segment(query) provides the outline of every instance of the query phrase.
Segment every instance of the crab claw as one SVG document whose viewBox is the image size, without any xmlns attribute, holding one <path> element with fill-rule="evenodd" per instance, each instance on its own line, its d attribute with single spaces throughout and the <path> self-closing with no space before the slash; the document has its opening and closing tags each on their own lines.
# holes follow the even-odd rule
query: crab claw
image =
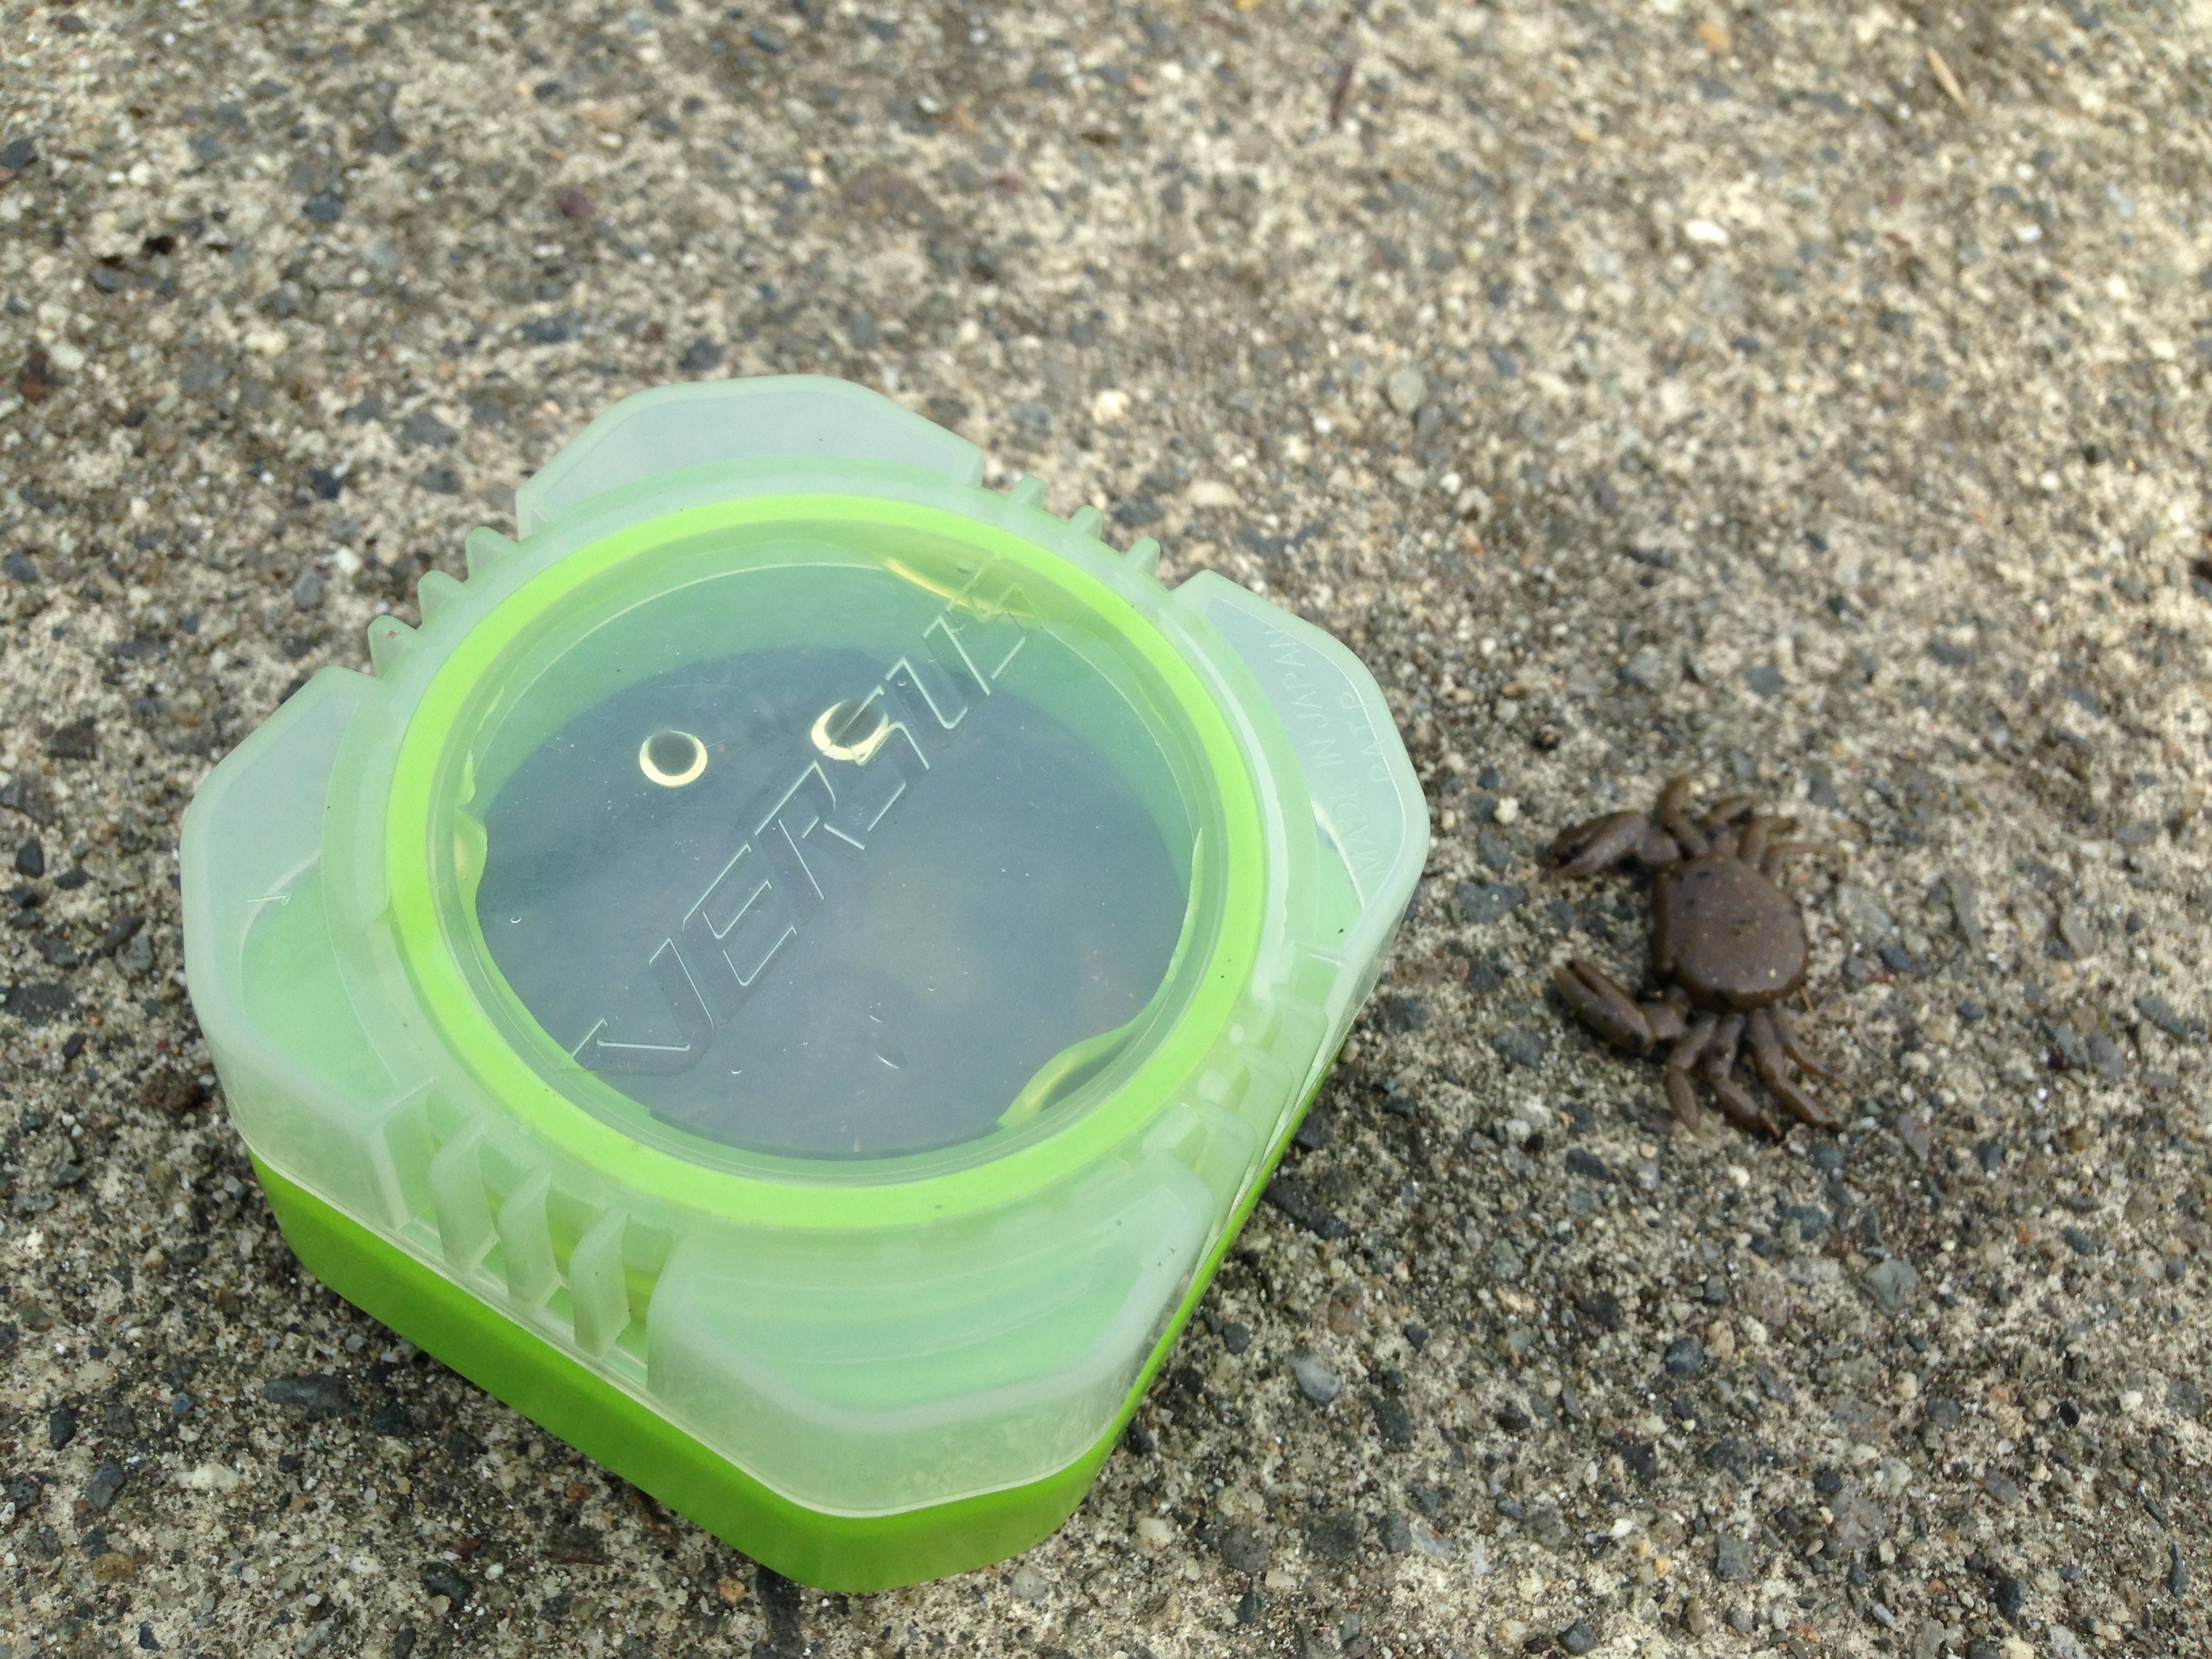
<svg viewBox="0 0 2212 1659">
<path fill-rule="evenodd" d="M 1575 876 L 1595 875 L 1632 854 L 1643 843 L 1650 824 L 1642 813 L 1622 811 L 1606 815 L 1569 828 L 1556 838 L 1550 849 L 1551 856 L 1565 874 Z"/>
<path fill-rule="evenodd" d="M 1644 1012 L 1622 987 L 1591 963 L 1573 958 L 1555 967 L 1552 982 L 1564 1001 L 1592 1030 L 1616 1047 L 1638 1056 L 1649 1055 L 1656 1043 L 1656 1035 Z"/>
</svg>

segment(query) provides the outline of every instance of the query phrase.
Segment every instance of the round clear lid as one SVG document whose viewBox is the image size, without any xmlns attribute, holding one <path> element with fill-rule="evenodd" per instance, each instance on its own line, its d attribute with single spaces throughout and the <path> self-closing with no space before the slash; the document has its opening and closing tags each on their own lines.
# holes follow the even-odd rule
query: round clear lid
<svg viewBox="0 0 2212 1659">
<path fill-rule="evenodd" d="M 465 828 L 458 901 L 472 914 L 481 998 L 549 1077 L 585 1108 L 695 1157 L 850 1161 L 976 1149 L 1097 1101 L 1172 1016 L 1200 929 L 1207 793 L 1172 659 L 1140 640 L 1133 611 L 1071 588 L 1050 556 L 1012 558 L 940 532 L 825 520 L 680 535 L 568 595 L 514 637 L 465 727 L 450 806 Z"/>
</svg>

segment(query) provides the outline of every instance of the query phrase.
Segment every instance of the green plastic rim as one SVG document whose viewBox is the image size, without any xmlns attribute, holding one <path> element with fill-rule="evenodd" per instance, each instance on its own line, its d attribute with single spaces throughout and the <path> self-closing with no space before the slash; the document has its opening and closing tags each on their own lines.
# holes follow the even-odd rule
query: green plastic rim
<svg viewBox="0 0 2212 1659">
<path fill-rule="evenodd" d="M 635 523 L 558 559 L 501 600 L 459 641 L 426 685 L 396 751 L 386 820 L 386 874 L 400 958 L 443 1044 L 492 1096 L 554 1146 L 607 1177 L 674 1204 L 730 1219 L 788 1226 L 894 1227 L 999 1205 L 1072 1174 L 1109 1152 L 1168 1103 L 1231 1027 L 1254 968 L 1261 928 L 1267 853 L 1250 769 L 1212 691 L 1135 603 L 1069 559 L 1017 533 L 963 514 L 893 499 L 842 495 L 769 495 L 706 504 Z M 507 1017 L 560 1053 L 493 968 L 472 904 L 444 902 L 457 853 L 440 834 L 465 756 L 505 672 L 573 599 L 626 565 L 718 531 L 844 526 L 940 538 L 1020 566 L 1064 609 L 1130 650 L 1162 690 L 1194 750 L 1220 848 L 1200 846 L 1191 883 L 1218 882 L 1217 921 L 1183 1004 L 1119 1086 L 1085 1110 L 1033 1126 L 996 1157 L 951 1168 L 932 1155 L 847 1164 L 761 1157 L 729 1168 L 726 1149 L 702 1141 L 699 1158 L 626 1134 L 617 1121 L 642 1109 L 580 1067 L 572 1083 L 600 1097 L 597 1112 L 555 1083 L 519 1050 L 487 1008 L 458 946 L 472 950 Z"/>
</svg>

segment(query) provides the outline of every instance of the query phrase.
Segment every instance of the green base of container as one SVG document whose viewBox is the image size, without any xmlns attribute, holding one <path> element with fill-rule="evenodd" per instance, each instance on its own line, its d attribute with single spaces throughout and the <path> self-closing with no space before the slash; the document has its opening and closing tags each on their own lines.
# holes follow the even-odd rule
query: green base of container
<svg viewBox="0 0 2212 1659">
<path fill-rule="evenodd" d="M 595 1461 L 781 1575 L 813 1588 L 854 1593 L 882 1590 L 985 1567 L 1024 1552 L 1054 1532 L 1079 1506 L 1237 1236 L 1261 1191 L 1255 1183 L 1207 1256 L 1109 1431 L 1077 1461 L 1043 1480 L 954 1502 L 873 1517 L 817 1512 L 774 1492 L 711 1449 L 456 1285 L 346 1217 L 254 1157 L 255 1170 L 290 1249 L 315 1277 L 392 1330 Z M 1318 1091 L 1318 1083 L 1285 1128 L 1285 1144 Z"/>
</svg>

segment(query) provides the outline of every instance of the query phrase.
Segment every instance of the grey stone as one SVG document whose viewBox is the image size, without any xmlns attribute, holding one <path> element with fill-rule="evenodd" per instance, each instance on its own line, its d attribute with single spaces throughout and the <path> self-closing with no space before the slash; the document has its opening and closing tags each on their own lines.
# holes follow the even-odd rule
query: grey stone
<svg viewBox="0 0 2212 1659">
<path fill-rule="evenodd" d="M 106 1511 L 125 1483 L 125 1474 L 120 1464 L 112 1460 L 106 1460 L 96 1466 L 87 1483 L 86 1497 L 94 1511 Z"/>
<path fill-rule="evenodd" d="M 1527 897 L 1524 889 L 1511 883 L 1485 881 L 1459 884 L 1453 891 L 1462 915 L 1474 925 L 1485 926 L 1496 922 L 1518 906 Z"/>
<path fill-rule="evenodd" d="M 1420 407 L 1427 395 L 1426 378 L 1419 368 L 1411 365 L 1404 365 L 1395 370 L 1385 379 L 1383 391 L 1391 407 L 1401 415 L 1412 415 Z"/>
<path fill-rule="evenodd" d="M 1538 1505 L 1530 1514 L 1527 1524 L 1530 1534 L 1545 1547 L 1556 1552 L 1567 1548 L 1572 1541 L 1572 1529 L 1557 1506 L 1550 1504 Z"/>
<path fill-rule="evenodd" d="M 1747 1539 L 1733 1534 L 1723 1533 L 1717 1538 L 1715 1548 L 1715 1571 L 1717 1577 L 1726 1583 L 1747 1583 L 1757 1575 L 1757 1562 L 1753 1546 Z"/>
<path fill-rule="evenodd" d="M 1869 1546 L 1887 1532 L 1887 1517 L 1879 1504 L 1855 1481 L 1831 1498 L 1828 1504 L 1833 1516 L 1832 1534 L 1835 1547 L 1849 1555 Z"/>
<path fill-rule="evenodd" d="M 197 394 L 214 391 L 229 379 L 231 371 L 228 364 L 210 356 L 197 356 L 185 361 L 179 375 L 179 386 L 187 394 Z"/>
<path fill-rule="evenodd" d="M 1422 998 L 1405 993 L 1383 993 L 1376 997 L 1373 1005 L 1378 1023 L 1387 1030 L 1401 1034 L 1425 1030 L 1430 1023 L 1428 1006 Z"/>
<path fill-rule="evenodd" d="M 264 1381 L 260 1391 L 264 1398 L 277 1405 L 336 1416 L 354 1416 L 357 1409 L 343 1381 L 332 1374 L 302 1374 Z"/>
<path fill-rule="evenodd" d="M 520 331 L 522 338 L 527 343 L 542 345 L 563 343 L 577 339 L 581 329 L 581 319 L 574 312 L 565 312 L 535 319 L 524 323 Z"/>
<path fill-rule="evenodd" d="M 1568 1173 L 1594 1181 L 1608 1182 L 1613 1178 L 1612 1170 L 1600 1156 L 1586 1148 L 1577 1146 L 1569 1148 L 1563 1163 Z"/>
<path fill-rule="evenodd" d="M 1336 1372 L 1319 1358 L 1310 1353 L 1295 1356 L 1291 1363 L 1299 1390 L 1310 1401 L 1318 1405 L 1328 1406 L 1342 1393 L 1342 1381 Z"/>
<path fill-rule="evenodd" d="M 1264 1571 L 1267 1566 L 1270 1553 L 1265 1540 L 1255 1528 L 1248 1523 L 1237 1522 L 1220 1530 L 1215 1536 L 1215 1548 L 1226 1565 L 1237 1571 L 1255 1574 Z"/>
<path fill-rule="evenodd" d="M 1488 1039 L 1492 1048 L 1513 1066 L 1533 1069 L 1542 1064 L 1548 1052 L 1548 1044 L 1537 1031 L 1523 1028 L 1515 1028 L 1495 1033 Z"/>
<path fill-rule="evenodd" d="M 2164 998 L 2154 994 L 2146 994 L 2136 998 L 2136 1007 L 2143 1018 L 2158 1029 L 2177 1040 L 2188 1041 L 2203 1035 L 2203 1029 L 2197 1022 L 2185 1016 Z"/>
<path fill-rule="evenodd" d="M 2021 1578 L 2013 1575 L 2002 1575 L 1996 1580 L 1993 1589 L 1993 1598 L 2000 1613 L 2008 1621 L 2016 1625 L 2020 1623 L 2026 1602 L 2026 1585 Z"/>
<path fill-rule="evenodd" d="M 1899 1312 L 1916 1294 L 1921 1279 L 1916 1268 L 1901 1258 L 1893 1257 L 1869 1267 L 1861 1275 L 1862 1282 L 1875 1302 L 1883 1311 L 1893 1314 Z"/>
<path fill-rule="evenodd" d="M 401 423 L 399 435 L 402 447 L 409 448 L 422 447 L 435 448 L 450 447 L 459 435 L 429 409 L 417 409 L 408 415 Z"/>
<path fill-rule="evenodd" d="M 1895 921 L 1869 889 L 1856 882 L 1847 880 L 1837 883 L 1834 895 L 1835 912 L 1856 940 L 1872 947 L 1893 939 L 1898 929 Z"/>
<path fill-rule="evenodd" d="M 1619 670 L 1619 677 L 1623 683 L 1646 691 L 1656 692 L 1669 682 L 1667 660 L 1656 647 L 1647 644 L 1638 648 Z"/>
<path fill-rule="evenodd" d="M 1271 1178 L 1262 1194 L 1267 1202 L 1299 1226 L 1323 1238 L 1332 1239 L 1342 1237 L 1347 1230 L 1346 1224 L 1298 1176 L 1285 1171 Z"/>
<path fill-rule="evenodd" d="M 1336 1563 L 1348 1559 L 1356 1553 L 1358 1532 L 1356 1517 L 1347 1510 L 1325 1510 L 1316 1513 L 1305 1528 L 1305 1541 L 1309 1552 L 1322 1559 Z"/>
<path fill-rule="evenodd" d="M 1980 916 L 1978 888 L 1970 873 L 1955 868 L 1945 874 L 1944 884 L 1957 929 L 1970 949 L 1977 953 L 1987 951 L 1989 939 Z"/>
<path fill-rule="evenodd" d="M 153 941 L 150 935 L 142 932 L 132 936 L 114 955 L 115 966 L 128 978 L 138 980 L 152 970 L 155 960 Z"/>
</svg>

